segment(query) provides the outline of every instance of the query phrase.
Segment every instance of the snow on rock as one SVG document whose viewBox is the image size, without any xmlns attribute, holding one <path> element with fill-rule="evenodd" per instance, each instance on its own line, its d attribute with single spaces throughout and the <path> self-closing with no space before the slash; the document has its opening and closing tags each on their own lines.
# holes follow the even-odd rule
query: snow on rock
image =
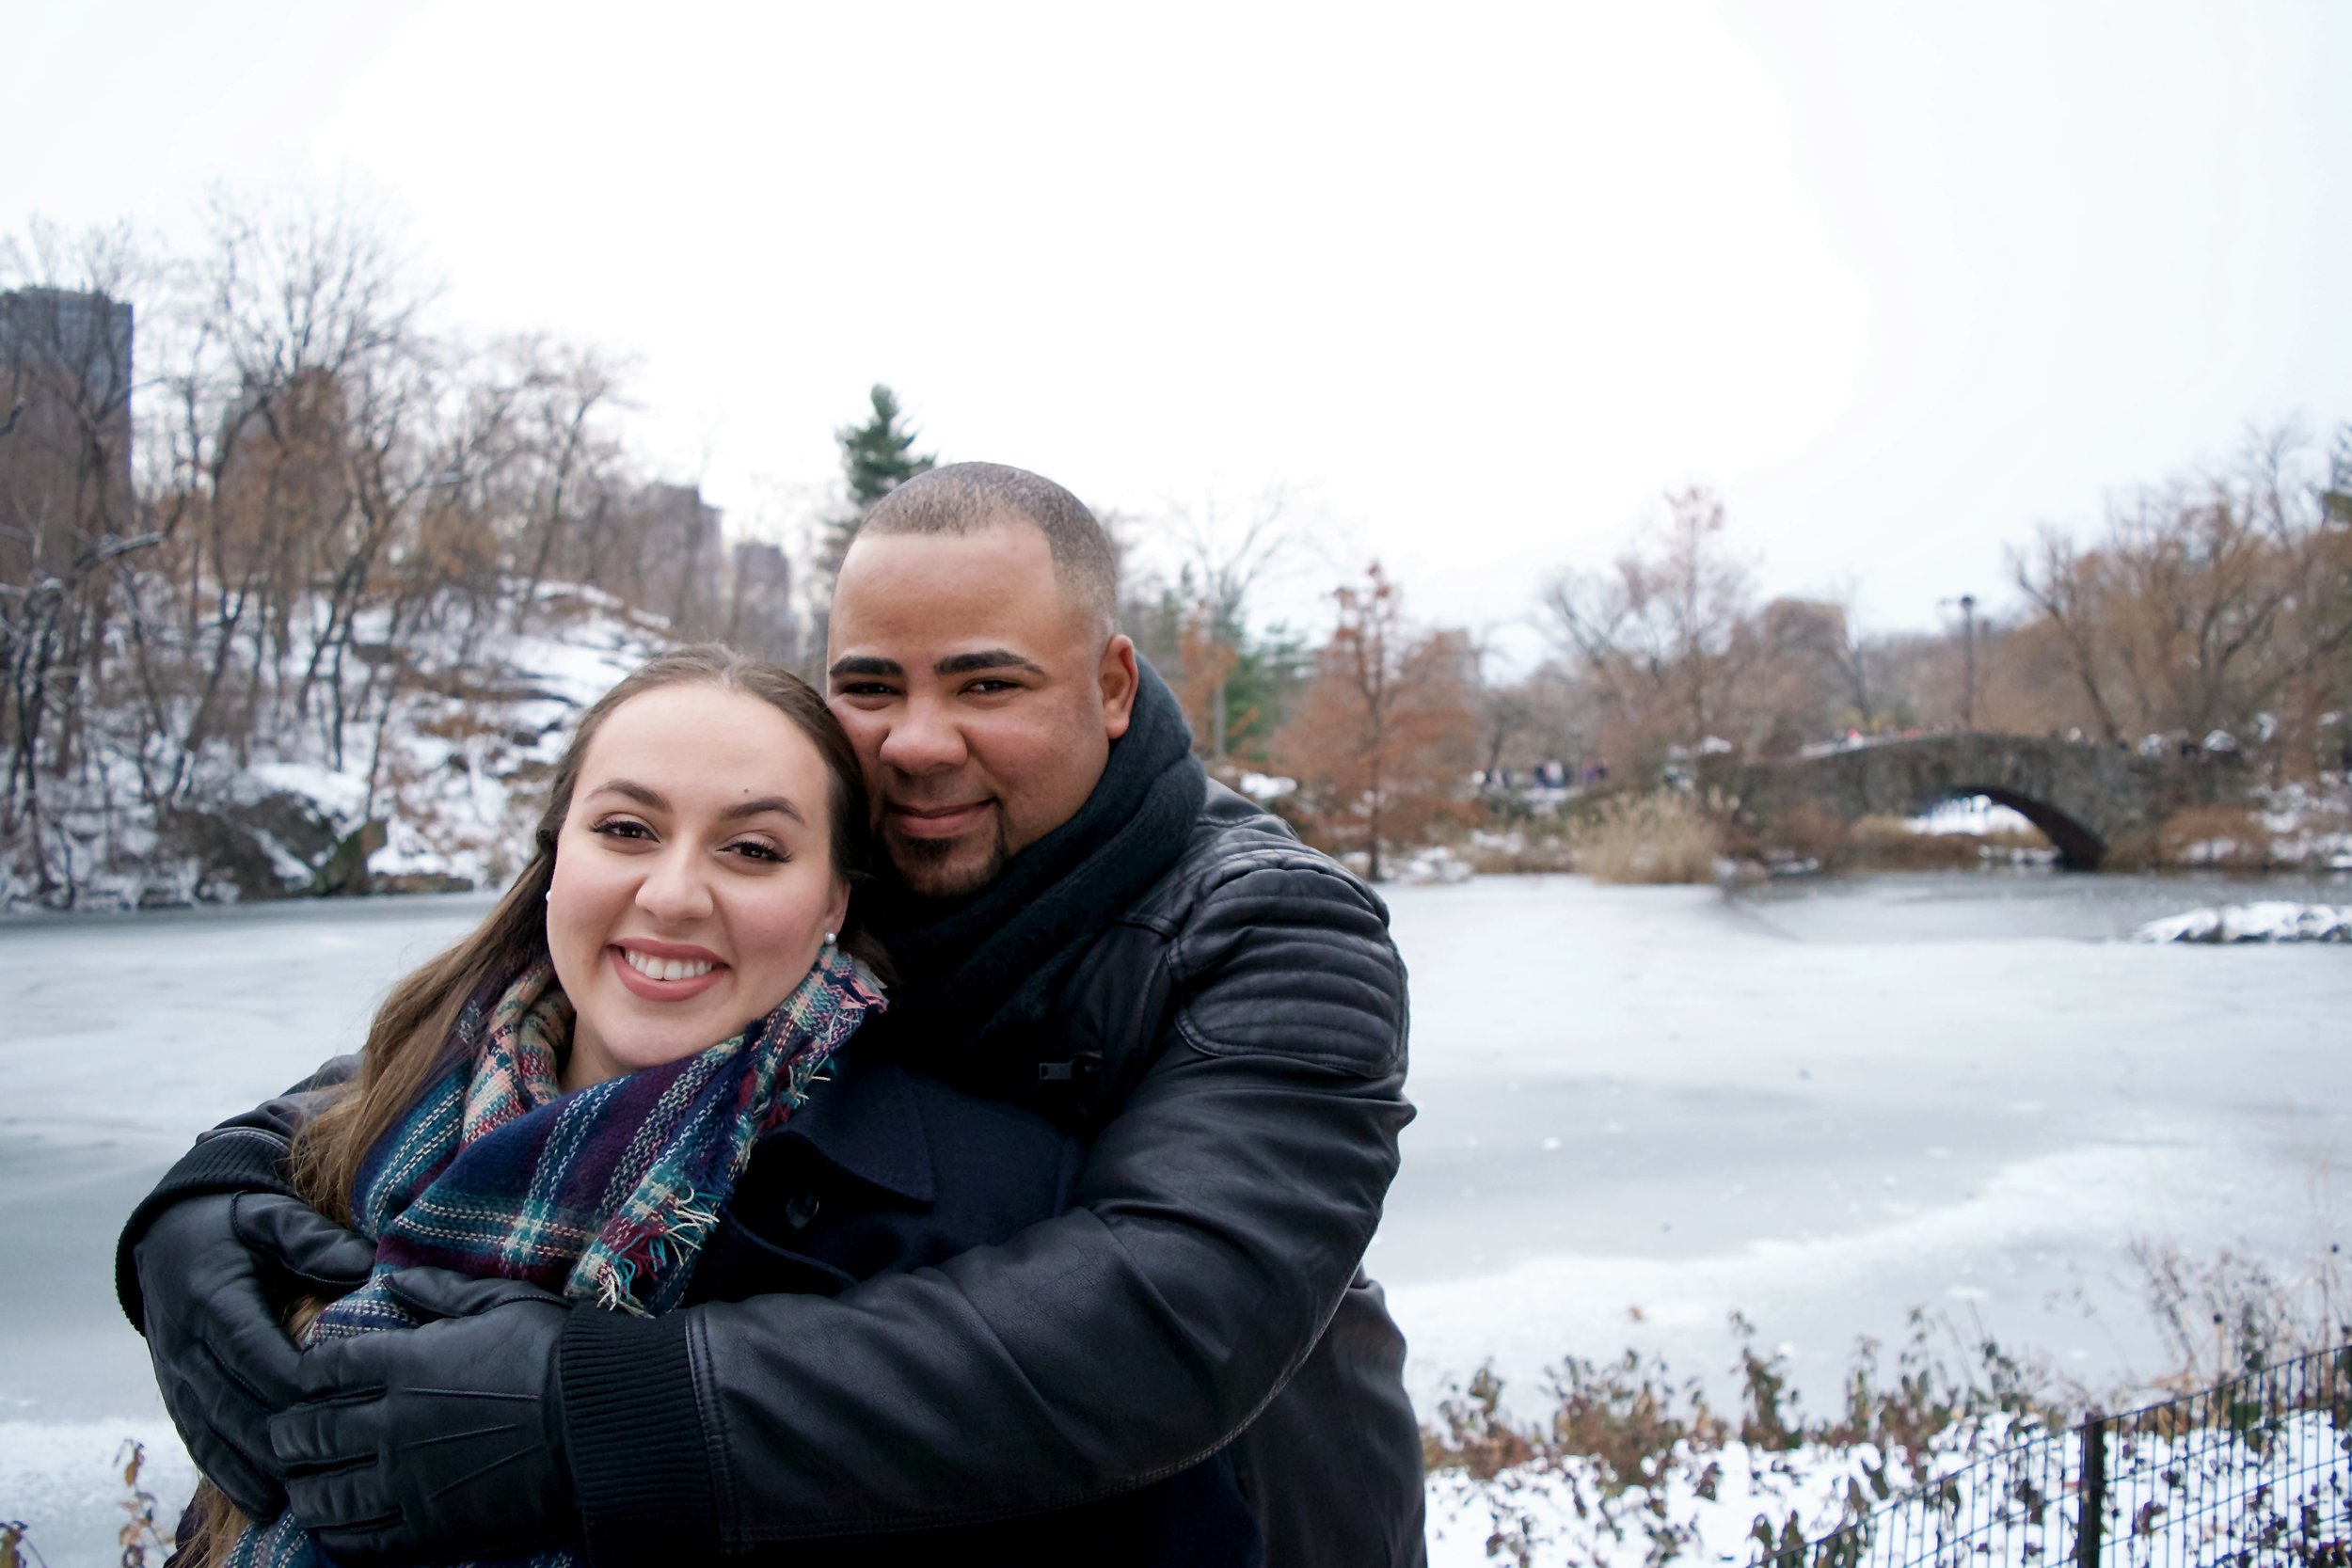
<svg viewBox="0 0 2352 1568">
<path fill-rule="evenodd" d="M 1393 880 L 1414 885 L 1447 884 L 1467 880 L 1472 874 L 1472 867 L 1454 850 L 1442 846 L 1432 846 L 1413 851 L 1395 862 L 1390 873 Z"/>
<path fill-rule="evenodd" d="M 1914 832 L 1928 834 L 1964 834 L 1982 837 L 1998 832 L 2024 832 L 2032 831 L 2031 821 L 2011 808 L 1996 804 L 1987 797 L 1979 795 L 1941 801 L 1921 816 L 1906 819 L 1904 826 Z"/>
<path fill-rule="evenodd" d="M 1289 777 L 1270 775 L 1245 769 L 1236 779 L 1234 786 L 1239 792 L 1262 805 L 1295 792 L 1297 787 L 1296 781 Z"/>
<path fill-rule="evenodd" d="M 177 906 L 349 889 L 359 854 L 377 891 L 453 891 L 503 883 L 523 861 L 548 777 L 579 713 L 625 674 L 674 641 L 668 624 L 588 587 L 546 584 L 529 626 L 432 626 L 405 643 L 400 675 L 382 707 L 333 721 L 291 703 L 256 718 L 254 732 L 234 750 L 217 746 L 199 759 L 186 786 L 168 807 L 146 803 L 128 754 L 110 750 L 98 724 L 87 780 L 53 812 L 57 859 L 73 868 L 65 890 L 38 888 L 24 867 L 0 859 L 0 909 L 40 904 L 85 909 Z M 383 639 L 387 628 L 363 616 L 361 642 Z M 298 632 L 326 618 L 294 616 Z M 295 645 L 289 665 L 299 668 L 308 647 Z"/>
<path fill-rule="evenodd" d="M 2140 926 L 2132 936 L 2138 942 L 2220 943 L 2287 942 L 2352 942 L 2352 907 L 2277 901 L 2263 901 L 2249 904 L 2201 908 Z"/>
</svg>

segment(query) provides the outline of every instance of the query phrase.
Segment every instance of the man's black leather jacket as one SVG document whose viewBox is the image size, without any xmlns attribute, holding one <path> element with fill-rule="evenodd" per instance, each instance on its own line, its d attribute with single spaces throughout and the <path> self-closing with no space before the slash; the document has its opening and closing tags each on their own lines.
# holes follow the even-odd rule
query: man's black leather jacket
<svg viewBox="0 0 2352 1568">
<path fill-rule="evenodd" d="M 600 1561 L 640 1547 L 666 1560 L 787 1555 L 792 1541 L 972 1523 L 1068 1505 L 1155 1481 L 1226 1446 L 1263 1524 L 1273 1568 L 1377 1568 L 1423 1560 L 1420 1439 L 1402 1385 L 1403 1341 L 1359 1262 L 1375 1228 L 1406 1122 L 1406 981 L 1375 895 L 1240 797 L 1213 785 L 1189 846 L 1170 873 L 1105 927 L 1059 994 L 1038 1097 L 1073 1091 L 1091 1133 L 1069 1212 L 931 1268 L 878 1275 L 836 1295 L 782 1294 L 705 1304 L 648 1321 L 581 1311 L 565 1336 L 564 1390 L 569 1454 L 581 1484 L 588 1540 Z M 133 1218 L 122 1254 L 158 1207 L 193 1192 L 260 1183 L 251 1156 L 281 1142 L 303 1105 L 298 1098 L 266 1106 L 210 1134 Z M 126 1306 L 140 1323 L 137 1280 L 123 1270 Z M 700 1440 L 647 1443 L 651 1433 L 697 1433 Z"/>
</svg>

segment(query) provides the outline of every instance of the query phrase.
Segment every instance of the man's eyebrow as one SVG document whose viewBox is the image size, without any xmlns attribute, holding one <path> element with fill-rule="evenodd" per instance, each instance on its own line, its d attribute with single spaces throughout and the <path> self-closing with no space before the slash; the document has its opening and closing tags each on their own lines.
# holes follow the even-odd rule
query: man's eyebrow
<svg viewBox="0 0 2352 1568">
<path fill-rule="evenodd" d="M 806 818 L 791 800 L 779 795 L 751 799 L 729 807 L 720 814 L 722 820 L 732 821 L 773 811 L 806 826 Z M 666 812 L 671 808 L 668 800 L 652 787 L 626 779 L 604 781 L 590 794 L 615 793 L 636 801 L 650 810 Z"/>
<path fill-rule="evenodd" d="M 898 676 L 903 674 L 903 668 L 897 661 L 870 656 L 846 656 L 834 661 L 829 668 L 828 673 L 833 677 L 854 676 Z"/>
<path fill-rule="evenodd" d="M 1039 676 L 1046 675 L 1044 669 L 1030 659 L 1006 649 L 994 648 L 952 656 L 938 661 L 934 666 L 934 673 L 940 675 L 952 675 L 993 669 L 1016 668 Z"/>
</svg>

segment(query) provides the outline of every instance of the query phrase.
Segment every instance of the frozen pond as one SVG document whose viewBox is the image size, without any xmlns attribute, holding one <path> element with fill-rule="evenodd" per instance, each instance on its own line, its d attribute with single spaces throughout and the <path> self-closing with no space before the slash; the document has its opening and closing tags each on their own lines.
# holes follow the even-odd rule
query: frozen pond
<svg viewBox="0 0 2352 1568">
<path fill-rule="evenodd" d="M 1826 1395 L 1857 1333 L 1898 1339 L 1913 1306 L 1973 1312 L 2006 1342 L 2040 1348 L 2093 1376 L 2144 1363 L 2149 1348 L 2126 1246 L 2142 1236 L 2200 1255 L 2236 1245 L 2293 1265 L 2346 1229 L 2331 1173 L 2352 1157 L 2352 1076 L 2344 1068 L 2352 954 L 2342 947 L 2154 947 L 2111 941 L 2142 921 L 2233 896 L 2226 884 L 2180 880 L 1937 876 L 1854 879 L 1726 899 L 1710 889 L 1604 889 L 1576 879 L 1497 879 L 1391 892 L 1397 938 L 1414 973 L 1416 1123 L 1372 1260 L 1411 1338 L 1417 1395 L 1490 1357 L 1521 1386 L 1564 1352 L 1608 1358 L 1632 1343 L 1661 1349 L 1683 1373 L 1727 1366 L 1733 1307 L 1790 1350 L 1812 1395 Z M 275 1091 L 357 1037 L 385 982 L 477 919 L 487 900 L 464 897 L 0 925 L 0 1046 L 10 1091 L 0 1106 L 0 1246 L 42 1273 L 0 1296 L 0 1518 L 27 1518 L 52 1564 L 112 1560 L 108 1463 L 125 1434 L 151 1442 L 167 1511 L 188 1484 L 135 1338 L 113 1306 L 111 1240 L 129 1207 L 201 1126 Z M 2317 892 L 2272 881 L 2235 895 L 2352 901 L 2342 883 Z"/>
<path fill-rule="evenodd" d="M 2352 1154 L 2352 1072 L 2346 1072 L 2352 953 L 2340 946 L 2180 947 L 2118 942 L 2141 922 L 2201 904 L 2264 896 L 2345 902 L 2344 884 L 1945 874 L 1790 885 L 1727 901 L 1710 889 L 1603 888 L 1575 879 L 1501 879 L 1404 892 L 1394 900 L 1398 942 L 1414 967 L 1416 1125 L 1372 1260 L 1411 1338 L 1416 1395 L 1489 1357 L 1520 1387 L 1565 1352 L 1606 1360 L 1630 1344 L 1663 1352 L 1678 1373 L 1721 1373 L 1734 1360 L 1727 1314 L 1743 1311 L 1767 1345 L 1786 1345 L 1814 1407 L 1833 1393 L 1857 1335 L 1899 1342 L 1914 1307 L 1944 1311 L 2094 1381 L 2155 1369 L 2133 1242 L 2175 1247 L 2193 1259 L 2233 1247 L 2296 1271 L 2345 1236 L 2346 1206 L 2333 1180 Z"/>
</svg>

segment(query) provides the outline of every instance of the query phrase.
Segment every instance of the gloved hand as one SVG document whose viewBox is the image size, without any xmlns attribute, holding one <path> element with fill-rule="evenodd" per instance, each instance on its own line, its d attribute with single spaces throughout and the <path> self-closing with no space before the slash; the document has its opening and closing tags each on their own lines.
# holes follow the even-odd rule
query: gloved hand
<svg viewBox="0 0 2352 1568">
<path fill-rule="evenodd" d="M 441 1270 L 418 1268 L 385 1275 L 384 1286 L 426 1323 L 411 1329 L 369 1333 L 318 1343 L 301 1357 L 299 1400 L 269 1422 L 272 1448 L 285 1473 L 291 1511 L 338 1562 L 363 1565 L 486 1558 L 577 1539 L 580 1526 L 564 1452 L 557 1347 L 572 1307 L 561 1296 L 519 1282 L 477 1279 Z"/>
<path fill-rule="evenodd" d="M 374 1260 L 374 1244 L 291 1197 L 266 1193 L 234 1193 L 188 1197 L 158 1212 L 133 1249 L 143 1304 L 143 1328 L 166 1407 L 198 1467 L 250 1518 L 270 1519 L 284 1504 L 280 1468 L 273 1457 L 265 1422 L 296 1396 L 299 1353 L 285 1328 L 286 1314 L 299 1295 L 342 1296 L 364 1282 Z"/>
</svg>

